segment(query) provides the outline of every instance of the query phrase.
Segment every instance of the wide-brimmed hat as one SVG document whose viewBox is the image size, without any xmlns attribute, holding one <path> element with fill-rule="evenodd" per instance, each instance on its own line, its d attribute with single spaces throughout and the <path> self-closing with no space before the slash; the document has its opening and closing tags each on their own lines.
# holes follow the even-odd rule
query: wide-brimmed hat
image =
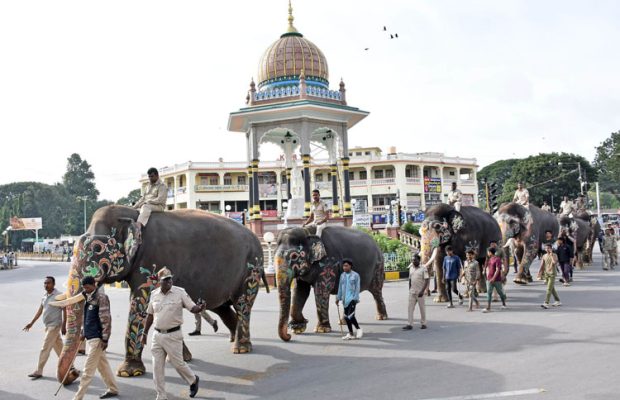
<svg viewBox="0 0 620 400">
<path fill-rule="evenodd" d="M 158 271 L 157 275 L 159 280 L 163 280 L 168 278 L 172 278 L 173 276 L 173 275 L 170 270 L 166 267 L 165 267 Z"/>
</svg>

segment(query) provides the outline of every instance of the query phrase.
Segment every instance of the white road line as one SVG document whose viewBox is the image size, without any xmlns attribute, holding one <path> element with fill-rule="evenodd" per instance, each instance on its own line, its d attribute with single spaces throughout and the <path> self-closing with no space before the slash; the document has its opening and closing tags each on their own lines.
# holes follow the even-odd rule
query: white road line
<svg viewBox="0 0 620 400">
<path fill-rule="evenodd" d="M 541 388 L 537 388 L 535 389 L 531 389 L 512 391 L 501 392 L 484 394 L 480 394 L 459 396 L 440 398 L 434 398 L 422 399 L 425 400 L 470 400 L 491 399 L 505 397 L 517 396 L 535 394 L 539 394 L 545 392 L 545 389 Z"/>
</svg>

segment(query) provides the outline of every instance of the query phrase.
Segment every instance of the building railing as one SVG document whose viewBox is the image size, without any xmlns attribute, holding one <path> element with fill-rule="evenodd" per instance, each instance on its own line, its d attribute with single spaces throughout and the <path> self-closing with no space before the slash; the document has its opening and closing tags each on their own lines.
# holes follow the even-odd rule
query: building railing
<svg viewBox="0 0 620 400">
<path fill-rule="evenodd" d="M 332 186 L 332 185 L 331 181 L 327 182 L 315 182 L 314 184 L 315 188 L 319 189 L 320 190 L 326 190 L 331 188 Z"/>
<path fill-rule="evenodd" d="M 400 239 L 401 242 L 406 245 L 410 247 L 415 249 L 420 250 L 420 237 L 417 236 L 404 231 L 400 231 L 399 233 Z"/>
<path fill-rule="evenodd" d="M 180 187 L 178 188 L 177 189 L 177 194 L 182 194 L 186 193 L 187 189 L 187 187 Z"/>
<path fill-rule="evenodd" d="M 373 206 L 369 207 L 371 213 L 380 214 L 384 214 L 388 212 L 389 210 L 389 206 L 381 205 L 376 205 L 378 206 Z"/>
<path fill-rule="evenodd" d="M 421 178 L 417 177 L 407 177 L 406 179 L 406 183 L 409 184 L 421 184 L 422 182 Z"/>
<path fill-rule="evenodd" d="M 459 182 L 460 184 L 465 185 L 475 185 L 475 180 L 471 179 L 461 179 Z"/>
<path fill-rule="evenodd" d="M 244 191 L 248 191 L 248 185 L 195 185 L 195 192 L 231 192 Z"/>
<path fill-rule="evenodd" d="M 350 186 L 352 187 L 367 186 L 367 180 L 351 180 L 350 182 Z"/>
<path fill-rule="evenodd" d="M 372 179 L 372 184 L 375 185 L 379 185 L 394 184 L 395 182 L 395 178 L 382 178 L 378 179 Z"/>
</svg>

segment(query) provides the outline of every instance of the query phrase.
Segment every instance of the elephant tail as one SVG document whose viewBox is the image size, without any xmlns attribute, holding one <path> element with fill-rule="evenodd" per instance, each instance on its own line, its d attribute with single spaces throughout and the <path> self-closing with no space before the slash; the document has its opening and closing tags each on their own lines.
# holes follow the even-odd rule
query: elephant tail
<svg viewBox="0 0 620 400">
<path fill-rule="evenodd" d="M 270 293 L 270 290 L 268 282 L 266 276 L 264 268 L 262 269 L 261 270 L 261 277 L 267 293 Z M 275 280 L 274 281 L 275 283 Z"/>
</svg>

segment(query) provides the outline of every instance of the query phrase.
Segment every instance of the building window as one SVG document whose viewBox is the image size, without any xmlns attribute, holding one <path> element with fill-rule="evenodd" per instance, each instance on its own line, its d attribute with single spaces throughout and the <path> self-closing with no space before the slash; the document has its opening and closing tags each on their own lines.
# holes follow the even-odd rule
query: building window
<svg viewBox="0 0 620 400">
<path fill-rule="evenodd" d="M 315 181 L 318 182 L 323 182 L 323 175 L 321 172 L 320 174 L 316 174 L 315 177 Z"/>
<path fill-rule="evenodd" d="M 366 155 L 370 155 L 370 151 L 365 151 L 364 155 L 365 154 Z"/>
<path fill-rule="evenodd" d="M 365 170 L 363 170 L 359 172 L 359 179 L 362 180 L 367 180 L 367 171 Z"/>
<path fill-rule="evenodd" d="M 362 154 L 362 152 L 356 152 L 356 156 L 361 156 Z"/>
<path fill-rule="evenodd" d="M 354 180 L 355 178 L 355 176 L 354 171 L 349 171 L 349 180 Z"/>
<path fill-rule="evenodd" d="M 209 179 L 209 185 L 218 185 L 219 183 L 219 177 L 217 176 L 210 176 Z"/>
<path fill-rule="evenodd" d="M 225 175 L 223 179 L 223 184 L 226 185 L 232 185 L 232 177 L 229 175 Z"/>
<path fill-rule="evenodd" d="M 237 179 L 237 183 L 240 185 L 245 185 L 246 183 L 246 176 L 238 176 Z"/>
<path fill-rule="evenodd" d="M 419 168 L 416 166 L 412 165 L 408 165 L 405 171 L 407 179 L 408 178 L 418 178 L 419 176 Z"/>
<path fill-rule="evenodd" d="M 385 178 L 393 178 L 394 176 L 394 171 L 392 170 L 385 170 Z"/>
<path fill-rule="evenodd" d="M 450 171 L 449 174 L 451 176 L 455 176 L 455 171 Z"/>
<path fill-rule="evenodd" d="M 375 170 L 374 173 L 374 179 L 382 179 L 384 177 L 383 170 Z"/>
</svg>

